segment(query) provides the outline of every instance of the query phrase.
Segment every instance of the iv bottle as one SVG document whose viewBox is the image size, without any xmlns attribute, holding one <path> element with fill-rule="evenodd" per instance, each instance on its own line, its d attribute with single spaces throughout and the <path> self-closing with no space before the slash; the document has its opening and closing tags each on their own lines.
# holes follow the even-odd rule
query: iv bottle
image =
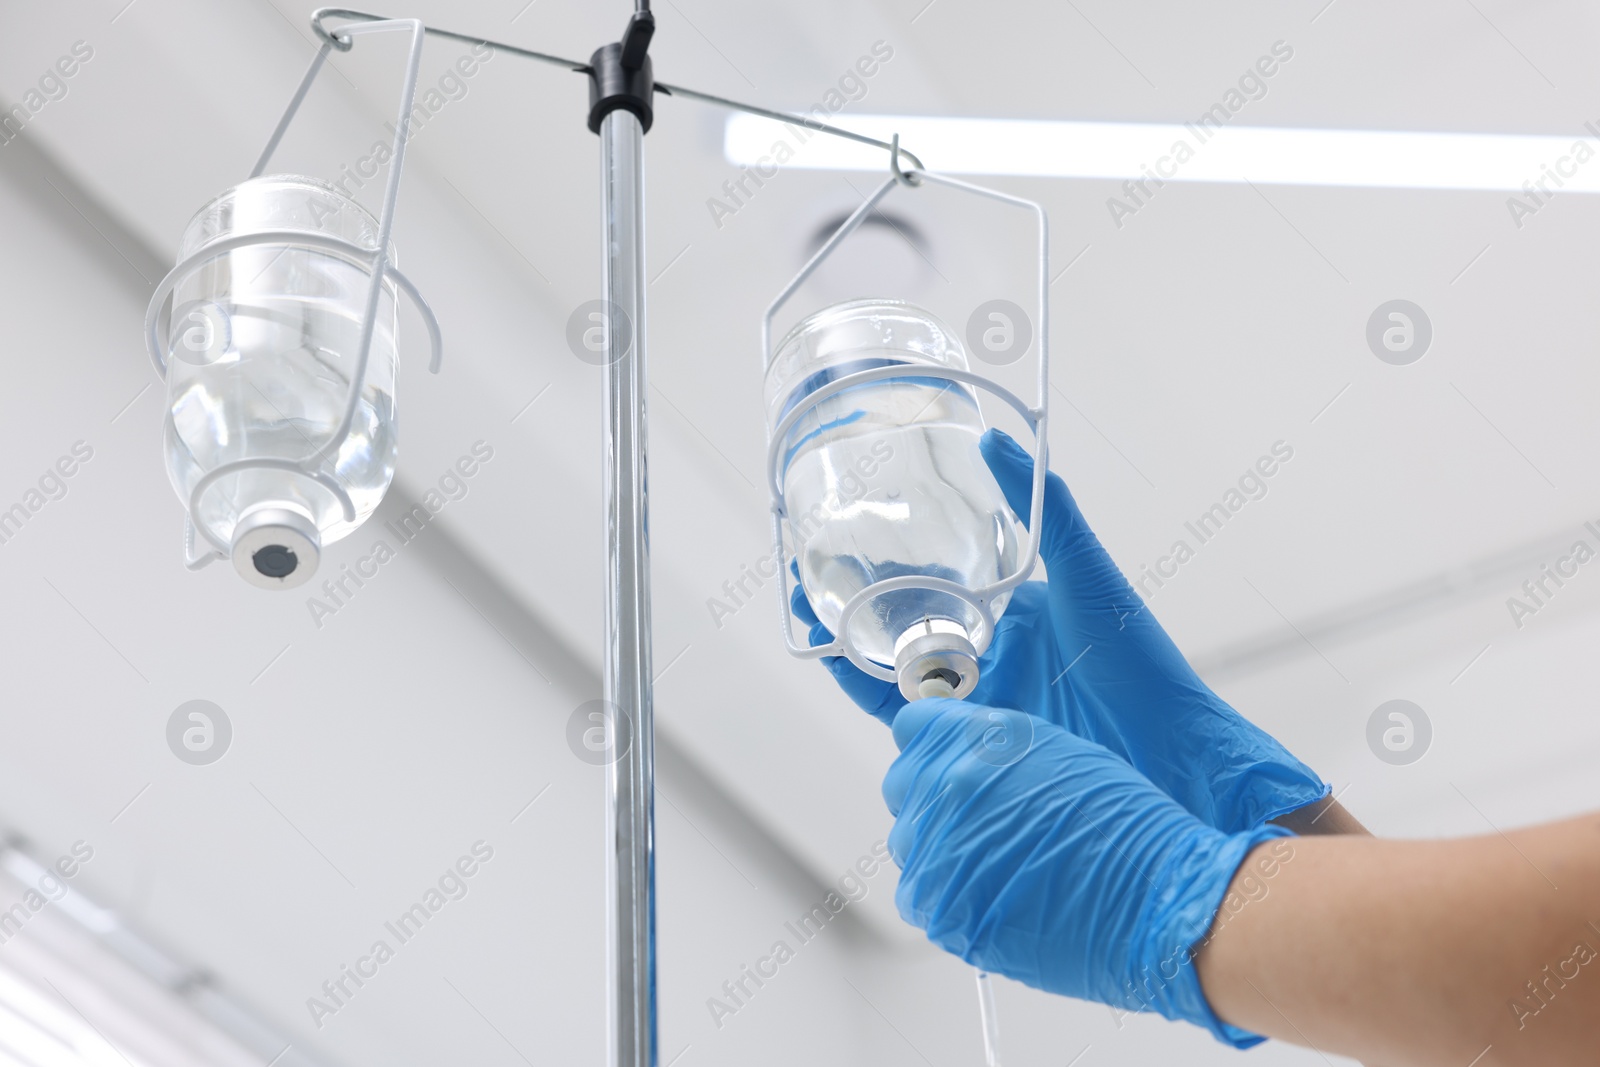
<svg viewBox="0 0 1600 1067">
<path fill-rule="evenodd" d="M 1017 521 L 978 449 L 984 426 L 973 389 L 961 383 L 916 374 L 917 366 L 969 367 L 959 337 L 923 309 L 897 301 L 863 300 L 834 305 L 805 319 L 779 344 L 767 373 L 765 394 L 771 428 L 797 407 L 810 406 L 780 442 L 784 498 L 802 586 L 820 621 L 874 663 L 894 669 L 908 699 L 938 691 L 964 698 L 977 683 L 979 616 L 973 607 L 949 593 L 920 589 L 892 590 L 878 595 L 852 615 L 849 634 L 838 634 L 843 609 L 855 594 L 880 580 L 908 574 L 943 578 L 975 590 L 999 581 L 1015 569 L 1018 551 Z M 807 400 L 817 389 L 855 371 L 903 364 L 906 374 L 852 387 L 817 402 Z M 997 620 L 1010 594 L 1002 594 L 987 605 Z"/>
<path fill-rule="evenodd" d="M 210 549 L 230 555 L 236 570 L 252 584 L 269 588 L 290 588 L 312 577 L 323 545 L 345 537 L 371 515 L 391 482 L 397 459 L 395 388 L 396 298 L 392 282 L 386 282 L 380 297 L 365 376 L 347 437 L 335 445 L 357 364 L 371 265 L 334 250 L 301 246 L 287 239 L 235 249 L 196 270 L 174 290 L 168 343 L 165 448 L 170 482 L 187 507 L 200 480 L 226 464 L 252 459 L 270 462 L 217 476 L 193 504 L 191 560 Z M 230 236 L 263 231 L 294 231 L 333 236 L 365 249 L 376 247 L 377 219 L 333 185 L 308 177 L 277 175 L 250 179 L 222 193 L 198 212 L 183 232 L 180 260 Z M 344 492 L 355 510 L 349 520 L 331 483 Z"/>
</svg>

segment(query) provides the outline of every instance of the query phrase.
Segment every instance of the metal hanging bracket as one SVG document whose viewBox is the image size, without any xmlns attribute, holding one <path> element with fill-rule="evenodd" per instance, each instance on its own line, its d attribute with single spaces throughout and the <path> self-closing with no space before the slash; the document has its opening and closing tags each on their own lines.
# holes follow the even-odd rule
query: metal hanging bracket
<svg viewBox="0 0 1600 1067">
<path fill-rule="evenodd" d="M 913 160 L 914 169 L 921 170 L 921 164 L 908 152 L 903 153 L 899 144 L 899 133 L 894 133 L 890 143 L 889 166 L 892 175 L 899 184 L 913 188 L 920 184 L 920 179 L 902 169 L 900 165 L 900 156 L 904 154 Z"/>
<path fill-rule="evenodd" d="M 789 124 L 890 151 L 892 164 L 902 157 L 909 161 L 914 171 L 926 170 L 922 161 L 908 149 L 898 146 L 898 139 L 887 142 L 850 130 L 824 123 L 808 116 L 775 110 L 680 86 L 652 80 L 651 93 L 691 99 Z M 422 26 L 426 35 L 473 45 L 483 45 L 503 53 L 542 62 L 592 77 L 595 73 L 595 65 L 488 38 L 446 30 L 431 26 Z M 311 25 L 316 36 L 331 48 L 344 52 L 350 49 L 349 27 L 331 30 L 324 25 L 326 19 L 340 19 L 358 23 L 389 20 L 387 16 L 348 8 L 324 7 L 311 14 Z M 645 53 L 654 30 L 654 21 L 647 2 L 633 15 L 620 43 L 618 61 L 631 61 L 636 54 L 649 61 Z M 641 116 L 641 120 L 648 129 L 649 121 Z"/>
</svg>

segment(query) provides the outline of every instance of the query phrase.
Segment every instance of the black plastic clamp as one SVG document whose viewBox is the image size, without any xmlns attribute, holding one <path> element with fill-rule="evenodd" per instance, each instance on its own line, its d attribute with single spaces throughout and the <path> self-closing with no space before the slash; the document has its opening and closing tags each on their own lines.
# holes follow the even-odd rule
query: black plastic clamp
<svg viewBox="0 0 1600 1067">
<path fill-rule="evenodd" d="M 596 50 L 591 57 L 588 129 L 597 134 L 605 116 L 618 109 L 628 110 L 637 116 L 645 133 L 650 130 L 653 120 L 652 98 L 654 90 L 652 67 L 648 49 L 655 26 L 652 14 L 647 10 L 632 15 L 620 42 L 606 45 Z"/>
</svg>

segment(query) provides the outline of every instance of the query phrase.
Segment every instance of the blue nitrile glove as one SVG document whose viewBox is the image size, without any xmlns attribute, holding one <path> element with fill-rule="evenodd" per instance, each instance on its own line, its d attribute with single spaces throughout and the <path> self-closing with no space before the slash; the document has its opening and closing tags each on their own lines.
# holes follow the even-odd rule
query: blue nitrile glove
<svg viewBox="0 0 1600 1067">
<path fill-rule="evenodd" d="M 1040 989 L 1133 1010 L 1148 1009 L 1205 1027 L 1221 1040 L 1242 1048 L 1263 1039 L 1219 1019 L 1206 1001 L 1191 957 L 1195 944 L 1206 936 L 1236 870 L 1256 844 L 1292 834 L 1270 824 L 1230 835 L 1202 823 L 1108 749 L 1033 716 L 945 698 L 910 703 L 896 717 L 892 731 L 902 752 L 885 777 L 883 795 L 897 820 L 887 844 L 902 869 L 895 900 L 902 918 L 926 931 L 931 941 L 970 963 Z"/>
<path fill-rule="evenodd" d="M 980 662 L 980 682 L 969 699 L 976 703 L 1022 709 L 1109 748 L 1195 815 L 1217 829 L 1232 831 L 1252 827 L 1320 799 L 1330 791 L 1320 778 L 1269 735 L 1238 714 L 1202 682 L 1097 540 L 1060 476 L 1047 474 L 1040 553 L 1050 581 L 1023 583 L 1015 591 Z M 1001 431 L 989 430 L 980 441 L 983 455 L 1014 512 L 1025 519 L 1031 514 L 1032 457 Z M 870 678 L 841 656 L 823 660 L 848 697 L 881 720 L 889 723 L 904 700 L 895 684 Z M 792 603 L 797 615 L 811 625 L 812 645 L 832 641 L 797 587 Z"/>
</svg>

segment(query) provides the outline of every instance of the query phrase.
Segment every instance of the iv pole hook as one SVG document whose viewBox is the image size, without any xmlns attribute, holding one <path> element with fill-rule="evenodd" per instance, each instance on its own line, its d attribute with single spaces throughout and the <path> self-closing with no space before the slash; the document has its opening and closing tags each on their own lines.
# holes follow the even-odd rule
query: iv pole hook
<svg viewBox="0 0 1600 1067">
<path fill-rule="evenodd" d="M 900 159 L 902 152 L 899 146 L 899 135 L 896 133 L 892 135 L 890 146 L 890 167 L 891 173 L 897 182 L 908 187 L 915 187 L 921 184 L 921 180 L 915 176 L 915 171 L 922 169 L 921 162 L 908 152 L 902 153 L 913 160 L 913 172 L 909 173 L 901 168 Z"/>
</svg>

